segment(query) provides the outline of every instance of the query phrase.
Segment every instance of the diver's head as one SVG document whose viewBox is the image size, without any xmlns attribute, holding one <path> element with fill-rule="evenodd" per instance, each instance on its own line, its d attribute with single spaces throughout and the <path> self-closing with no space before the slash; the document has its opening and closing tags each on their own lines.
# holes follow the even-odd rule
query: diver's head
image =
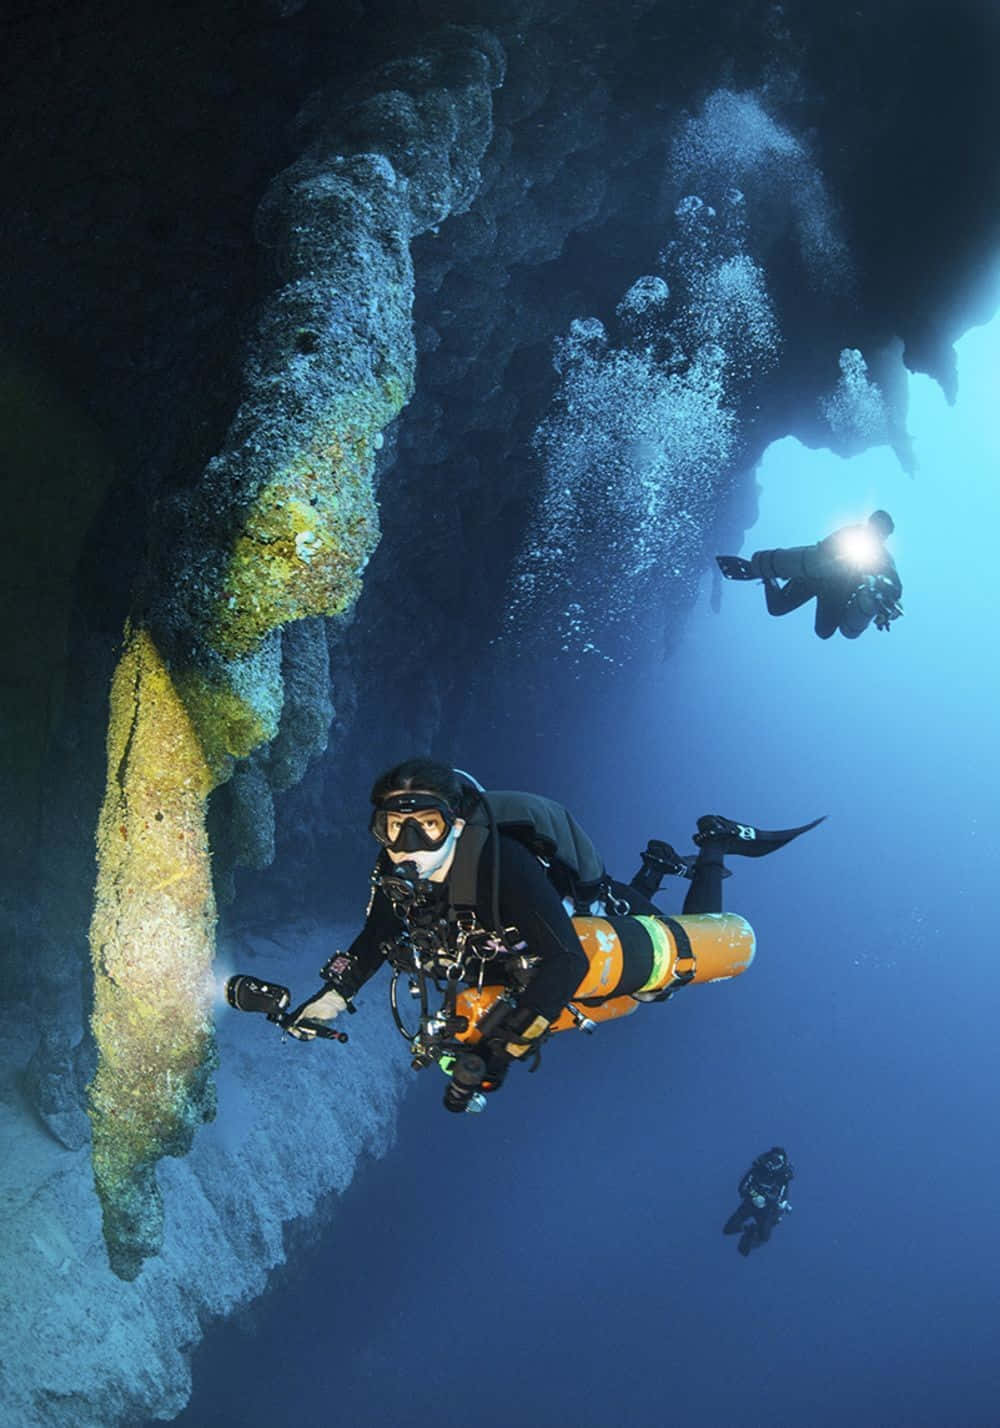
<svg viewBox="0 0 1000 1428">
<path fill-rule="evenodd" d="M 407 865 L 407 875 L 414 871 L 420 879 L 441 883 L 450 871 L 457 842 L 465 825 L 464 812 L 469 793 L 468 787 L 453 769 L 428 759 L 411 759 L 387 771 L 377 779 L 370 795 L 374 807 L 369 829 L 383 846 L 390 861 L 397 866 Z"/>
<path fill-rule="evenodd" d="M 881 541 L 885 541 L 893 532 L 896 526 L 891 516 L 886 510 L 878 509 L 870 514 L 866 521 L 868 525 Z"/>
<path fill-rule="evenodd" d="M 782 1169 L 787 1163 L 787 1156 L 783 1147 L 775 1146 L 770 1149 L 765 1155 L 764 1162 L 767 1169 L 773 1172 Z"/>
</svg>

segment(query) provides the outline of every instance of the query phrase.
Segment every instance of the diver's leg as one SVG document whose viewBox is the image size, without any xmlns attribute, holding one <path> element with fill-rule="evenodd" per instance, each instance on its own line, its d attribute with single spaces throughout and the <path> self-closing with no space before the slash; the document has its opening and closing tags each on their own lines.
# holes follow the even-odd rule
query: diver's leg
<svg viewBox="0 0 1000 1428">
<path fill-rule="evenodd" d="M 656 839 L 650 840 L 641 856 L 641 867 L 630 880 L 630 886 L 647 898 L 651 898 L 659 889 L 664 875 L 677 875 L 686 876 L 694 859 L 681 857 L 668 843 Z"/>
<path fill-rule="evenodd" d="M 746 1201 L 743 1201 L 726 1222 L 723 1228 L 723 1234 L 730 1235 L 741 1233 L 747 1220 L 749 1207 Z"/>
<path fill-rule="evenodd" d="M 767 1206 L 755 1216 L 758 1242 L 762 1244 L 767 1242 L 777 1221 L 777 1211 L 775 1206 Z"/>
<path fill-rule="evenodd" d="M 779 586 L 772 578 L 764 581 L 766 605 L 769 613 L 775 616 L 780 616 L 799 608 L 814 596 L 816 592 L 806 581 L 798 579 L 789 580 L 784 586 Z"/>
<path fill-rule="evenodd" d="M 812 585 L 815 594 L 814 582 L 826 567 L 821 563 L 818 567 L 816 560 L 816 547 L 779 548 L 757 551 L 752 555 L 750 563 L 753 574 L 761 579 L 794 581 L 803 580 Z"/>
<path fill-rule="evenodd" d="M 839 598 L 821 594 L 817 598 L 817 602 L 814 627 L 816 635 L 821 639 L 829 639 L 837 630 L 845 613 L 844 602 Z"/>
<path fill-rule="evenodd" d="M 758 1239 L 756 1225 L 750 1222 L 745 1228 L 738 1244 L 738 1250 L 742 1257 L 747 1257 L 759 1242 Z"/>
<path fill-rule="evenodd" d="M 682 913 L 690 915 L 723 912 L 722 882 L 729 874 L 724 865 L 724 848 L 719 844 L 710 841 L 701 847 L 691 872 L 691 882 L 683 904 Z"/>
</svg>

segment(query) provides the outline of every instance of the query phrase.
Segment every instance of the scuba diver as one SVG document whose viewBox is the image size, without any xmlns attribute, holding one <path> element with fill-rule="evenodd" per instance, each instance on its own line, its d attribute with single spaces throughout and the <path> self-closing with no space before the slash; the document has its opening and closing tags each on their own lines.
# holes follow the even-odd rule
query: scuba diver
<svg viewBox="0 0 1000 1428">
<path fill-rule="evenodd" d="M 764 856 L 820 823 L 770 832 L 712 814 L 698 819 L 695 855 L 681 856 L 666 842 L 651 840 L 630 885 L 611 880 L 590 838 L 562 805 L 539 795 L 485 790 L 465 773 L 428 759 L 414 758 L 391 768 L 373 784 L 370 830 L 381 846 L 372 875 L 372 891 L 364 926 L 347 951 L 333 955 L 321 971 L 325 987 L 292 1013 L 282 1010 L 281 1025 L 306 1041 L 351 1005 L 352 997 L 386 961 L 395 969 L 390 999 L 398 1028 L 410 1042 L 414 1068 L 436 1062 L 454 1076 L 444 1102 L 449 1110 L 481 1109 L 482 1093 L 497 1090 L 514 1061 L 534 1060 L 547 1033 L 574 1028 L 591 1031 L 596 1021 L 633 1013 L 641 1002 L 667 1000 L 688 981 L 718 980 L 741 973 L 753 957 L 755 936 L 744 919 L 721 911 L 726 854 Z M 690 880 L 681 918 L 669 918 L 650 900 L 668 873 Z M 408 1031 L 398 1005 L 397 980 L 402 975 L 421 1005 L 419 1032 Z M 435 989 L 443 997 L 440 1011 L 432 1011 L 428 999 Z M 230 993 L 230 1003 L 248 1011 L 264 1008 L 242 1003 Z"/>
<path fill-rule="evenodd" d="M 892 557 L 884 545 L 896 526 L 885 510 L 875 510 L 863 524 L 844 527 L 812 546 L 756 551 L 749 561 L 739 556 L 716 556 L 716 562 L 725 578 L 740 581 L 763 579 L 768 613 L 779 617 L 816 598 L 815 633 L 821 639 L 829 639 L 838 629 L 848 640 L 858 638 L 873 620 L 879 631 L 888 631 L 892 622 L 903 614 L 901 603 L 902 585 Z"/>
<path fill-rule="evenodd" d="M 739 1182 L 738 1191 L 742 1203 L 726 1222 L 722 1232 L 727 1235 L 741 1234 L 737 1250 L 744 1257 L 769 1240 L 773 1229 L 792 1208 L 786 1197 L 789 1183 L 794 1177 L 794 1170 L 783 1147 L 776 1146 L 758 1156 Z"/>
</svg>

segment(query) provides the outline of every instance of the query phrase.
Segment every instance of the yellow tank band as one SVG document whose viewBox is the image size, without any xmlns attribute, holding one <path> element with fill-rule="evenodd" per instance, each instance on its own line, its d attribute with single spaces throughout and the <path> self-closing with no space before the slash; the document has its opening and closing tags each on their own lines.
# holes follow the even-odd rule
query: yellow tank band
<svg viewBox="0 0 1000 1428">
<path fill-rule="evenodd" d="M 643 925 L 651 941 L 653 954 L 653 964 L 651 972 L 645 983 L 637 990 L 642 992 L 659 989 L 666 985 L 671 975 L 675 960 L 675 950 L 673 940 L 668 929 L 664 923 L 655 917 L 639 915 L 634 919 Z"/>
<path fill-rule="evenodd" d="M 541 1037 L 550 1024 L 547 1019 L 539 1015 L 535 1017 L 529 1025 L 521 1034 L 522 1041 L 531 1042 Z M 533 1048 L 529 1045 L 524 1045 L 517 1042 L 508 1042 L 505 1047 L 506 1052 L 513 1057 L 518 1058 L 524 1055 Z"/>
</svg>

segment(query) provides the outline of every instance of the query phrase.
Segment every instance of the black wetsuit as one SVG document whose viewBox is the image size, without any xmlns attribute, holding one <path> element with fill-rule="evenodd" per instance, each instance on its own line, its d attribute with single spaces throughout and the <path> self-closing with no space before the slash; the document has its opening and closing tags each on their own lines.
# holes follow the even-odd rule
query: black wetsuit
<svg viewBox="0 0 1000 1428">
<path fill-rule="evenodd" d="M 789 1183 L 794 1176 L 794 1169 L 787 1159 L 778 1171 L 768 1169 L 766 1154 L 756 1159 L 740 1181 L 738 1188 L 741 1204 L 728 1219 L 722 1231 L 726 1235 L 740 1234 L 739 1253 L 745 1257 L 755 1248 L 769 1240 L 773 1229 L 782 1217 L 781 1202 L 785 1200 Z M 762 1207 L 754 1203 L 754 1196 L 765 1201 Z"/>
<path fill-rule="evenodd" d="M 588 961 L 557 890 L 542 864 L 517 838 L 501 833 L 501 872 L 499 886 L 499 914 L 503 927 L 516 927 L 533 955 L 540 959 L 529 984 L 518 1000 L 548 1020 L 555 1018 L 569 1000 L 588 970 Z M 385 890 L 376 888 L 364 926 L 348 950 L 351 972 L 337 984 L 349 996 L 378 970 L 385 960 L 385 946 L 394 942 L 406 931 L 406 923 L 397 915 Z M 476 916 L 483 927 L 492 926 L 492 845 L 488 839 L 478 866 Z M 429 902 L 421 910 L 421 917 L 445 916 L 449 906 L 448 881 L 428 888 Z M 391 862 L 383 852 L 376 867 L 391 873 Z"/>
<path fill-rule="evenodd" d="M 572 998 L 590 966 L 562 899 L 574 891 L 556 863 L 547 868 L 517 837 L 500 832 L 499 914 L 502 927 L 516 927 L 530 954 L 540 961 L 517 999 L 518 1008 L 529 1008 L 549 1021 L 555 1018 Z M 387 948 L 406 932 L 406 924 L 383 889 L 376 886 L 365 924 L 346 953 L 349 966 L 335 981 L 344 996 L 351 996 L 384 964 Z M 701 850 L 684 904 L 684 912 L 721 912 L 722 854 L 710 849 Z M 663 915 L 641 888 L 608 880 L 606 887 L 613 894 L 607 912 Z M 492 927 L 492 835 L 485 843 L 477 871 L 476 919 L 482 926 Z M 428 922 L 447 915 L 450 903 L 448 880 L 440 884 L 424 885 L 429 900 L 420 907 L 420 918 Z M 648 961 L 626 966 L 623 992 L 643 986 L 652 969 L 651 950 Z M 391 862 L 383 852 L 375 868 L 391 874 Z M 473 975 L 480 964 L 472 963 Z"/>
<path fill-rule="evenodd" d="M 858 638 L 884 606 L 899 602 L 902 586 L 892 556 L 865 524 L 841 528 L 813 546 L 757 551 L 750 562 L 753 574 L 764 579 L 767 608 L 772 615 L 782 616 L 816 597 L 815 633 L 822 639 L 830 638 L 838 629 L 848 639 Z M 871 539 L 878 548 L 862 568 L 845 559 L 842 553 L 844 545 L 857 535 Z"/>
</svg>

